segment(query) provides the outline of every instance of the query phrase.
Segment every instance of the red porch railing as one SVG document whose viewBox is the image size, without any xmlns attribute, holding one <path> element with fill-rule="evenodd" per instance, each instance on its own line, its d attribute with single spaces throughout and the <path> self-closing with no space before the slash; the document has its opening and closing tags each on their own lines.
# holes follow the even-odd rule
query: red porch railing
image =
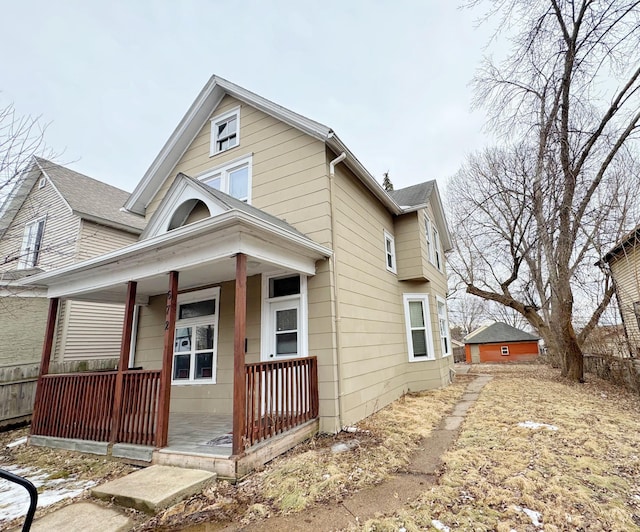
<svg viewBox="0 0 640 532">
<path fill-rule="evenodd" d="M 302 358 L 246 364 L 245 374 L 247 387 L 245 444 L 249 446 L 295 427 L 318 417 L 318 391 L 317 360 L 315 356 Z"/>
<path fill-rule="evenodd" d="M 41 376 L 39 380 L 32 422 L 32 434 L 38 435 L 99 441 L 108 441 L 111 433 L 113 401 L 117 371 L 108 372 L 63 374 L 49 374 Z"/>
<path fill-rule="evenodd" d="M 112 432 L 113 408 L 117 371 L 64 374 L 51 374 L 40 376 L 32 424 L 32 434 L 37 435 L 98 441 L 109 441 Z M 123 388 L 123 411 L 116 442 L 150 445 L 155 445 L 156 421 L 160 374 L 160 370 L 124 371 Z"/>
</svg>

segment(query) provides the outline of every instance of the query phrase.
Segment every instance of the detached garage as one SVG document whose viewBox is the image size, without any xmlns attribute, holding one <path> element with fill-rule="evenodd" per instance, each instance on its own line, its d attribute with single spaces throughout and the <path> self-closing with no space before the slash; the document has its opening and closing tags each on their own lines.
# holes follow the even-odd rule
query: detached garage
<svg viewBox="0 0 640 532">
<path fill-rule="evenodd" d="M 512 362 L 533 361 L 539 354 L 538 337 L 504 323 L 495 323 L 489 326 L 482 327 L 466 336 L 464 340 L 465 346 L 465 357 L 467 363 L 495 362 Z"/>
</svg>

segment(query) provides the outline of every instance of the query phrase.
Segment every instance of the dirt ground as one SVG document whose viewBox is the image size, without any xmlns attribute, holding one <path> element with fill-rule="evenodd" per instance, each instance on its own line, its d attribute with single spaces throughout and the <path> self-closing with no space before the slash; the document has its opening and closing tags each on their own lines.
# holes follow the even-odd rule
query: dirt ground
<svg viewBox="0 0 640 532">
<path fill-rule="evenodd" d="M 590 376 L 583 385 L 564 382 L 557 371 L 540 365 L 477 365 L 471 371 L 495 376 L 468 412 L 459 436 L 446 454 L 436 484 L 393 514 L 378 516 L 360 525 L 358 530 L 495 530 L 499 531 L 558 530 L 640 530 L 640 398 Z M 216 530 L 231 522 L 248 525 L 276 515 L 293 514 L 331 505 L 373 485 L 382 485 L 393 474 L 404 469 L 420 441 L 427 437 L 460 398 L 472 376 L 459 376 L 448 389 L 406 396 L 358 424 L 355 432 L 317 437 L 278 458 L 237 485 L 221 482 L 149 519 L 136 514 L 137 530 L 181 530 L 198 523 L 207 523 L 206 530 Z M 26 430 L 0 434 L 0 460 L 38 464 L 43 468 L 102 481 L 126 474 L 132 468 L 100 457 L 22 446 L 9 450 L 4 446 Z M 333 443 L 358 440 L 351 452 L 331 453 Z"/>
</svg>

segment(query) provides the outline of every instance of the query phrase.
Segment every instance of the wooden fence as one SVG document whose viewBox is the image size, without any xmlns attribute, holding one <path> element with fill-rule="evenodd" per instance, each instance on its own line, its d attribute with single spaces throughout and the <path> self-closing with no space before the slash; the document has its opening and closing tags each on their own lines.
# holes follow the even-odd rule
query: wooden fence
<svg viewBox="0 0 640 532">
<path fill-rule="evenodd" d="M 258 442 L 296 427 L 318 416 L 318 390 L 317 361 L 316 357 L 306 357 L 293 359 L 247 364 L 245 372 L 247 389 L 246 406 L 246 422 L 245 441 L 249 446 Z"/>
</svg>

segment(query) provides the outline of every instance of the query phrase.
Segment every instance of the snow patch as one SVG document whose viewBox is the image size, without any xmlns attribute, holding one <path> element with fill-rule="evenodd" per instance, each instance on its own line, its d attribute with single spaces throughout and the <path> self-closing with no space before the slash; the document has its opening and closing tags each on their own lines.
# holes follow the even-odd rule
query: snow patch
<svg viewBox="0 0 640 532">
<path fill-rule="evenodd" d="M 27 441 L 27 437 L 24 437 L 7 444 L 6 448 L 13 448 L 20 445 L 25 444 Z"/>
<path fill-rule="evenodd" d="M 96 485 L 96 481 L 79 481 L 75 475 L 65 478 L 49 479 L 50 473 L 31 467 L 21 467 L 14 465 L 2 466 L 3 469 L 12 473 L 26 478 L 32 482 L 38 490 L 38 498 L 37 507 L 42 508 L 68 498 L 79 496 L 83 491 Z M 26 516 L 31 501 L 26 488 L 14 483 L 0 478 L 0 526 L 3 522 Z"/>
<path fill-rule="evenodd" d="M 559 430 L 557 426 L 548 424 L 531 421 L 519 422 L 518 425 L 519 427 L 528 428 L 536 430 L 537 429 L 544 428 L 553 431 Z"/>
<path fill-rule="evenodd" d="M 450 528 L 439 520 L 435 519 L 431 521 L 432 526 L 438 530 L 442 532 L 450 532 Z"/>
<path fill-rule="evenodd" d="M 542 513 L 529 509 L 518 506 L 514 506 L 515 510 L 521 512 L 525 513 L 530 519 L 533 525 L 537 527 L 542 527 L 542 523 L 541 521 L 542 517 Z"/>
</svg>

